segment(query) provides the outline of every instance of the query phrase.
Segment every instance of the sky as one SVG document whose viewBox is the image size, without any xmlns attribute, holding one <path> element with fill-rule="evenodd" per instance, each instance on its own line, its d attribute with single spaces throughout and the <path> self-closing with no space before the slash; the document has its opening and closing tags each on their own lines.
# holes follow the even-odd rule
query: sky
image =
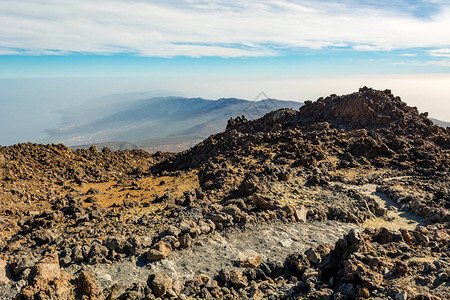
<svg viewBox="0 0 450 300">
<path fill-rule="evenodd" d="M 349 93 L 364 85 L 382 89 L 390 88 L 405 101 L 436 118 L 450 121 L 450 1 L 388 0 L 295 1 L 289 0 L 254 1 L 214 0 L 208 1 L 186 0 L 175 1 L 83 0 L 0 0 L 0 145 L 39 140 L 45 137 L 44 130 L 58 124 L 57 110 L 89 103 L 90 99 L 111 94 L 164 90 L 166 94 L 209 98 L 236 97 L 251 100 L 262 91 L 274 98 L 302 101 L 334 93 Z"/>
</svg>

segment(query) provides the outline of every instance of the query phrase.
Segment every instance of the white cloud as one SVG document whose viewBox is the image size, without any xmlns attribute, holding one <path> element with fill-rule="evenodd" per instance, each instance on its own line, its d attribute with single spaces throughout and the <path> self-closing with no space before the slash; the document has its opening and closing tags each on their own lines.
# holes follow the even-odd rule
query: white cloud
<svg viewBox="0 0 450 300">
<path fill-rule="evenodd" d="M 429 50 L 428 53 L 430 56 L 439 57 L 450 57 L 450 48 L 446 48 L 448 49 L 443 49 Z"/>
<path fill-rule="evenodd" d="M 360 51 L 380 51 L 391 50 L 395 47 L 390 46 L 392 45 L 383 44 L 385 45 L 382 44 L 378 45 L 355 45 L 354 44 L 353 49 Z"/>
<path fill-rule="evenodd" d="M 69 52 L 109 54 L 114 53 L 132 53 L 137 55 L 167 57 L 179 55 L 194 56 L 221 56 L 226 57 L 249 56 L 271 56 L 280 54 L 287 49 L 291 51 L 300 48 L 320 49 L 324 47 L 340 47 L 348 44 L 358 50 L 372 51 L 377 50 L 405 49 L 418 47 L 445 48 L 450 46 L 450 5 L 442 4 L 440 12 L 427 19 L 416 18 L 397 10 L 374 6 L 364 6 L 352 1 L 310 1 L 274 0 L 246 1 L 228 0 L 205 1 L 195 0 L 176 1 L 64 0 L 2 0 L 0 4 L 0 50 L 0 54 L 14 52 L 29 54 L 59 54 Z"/>
<path fill-rule="evenodd" d="M 418 55 L 414 53 L 403 53 L 401 54 L 400 55 L 400 56 L 409 57 L 414 57 Z"/>
</svg>

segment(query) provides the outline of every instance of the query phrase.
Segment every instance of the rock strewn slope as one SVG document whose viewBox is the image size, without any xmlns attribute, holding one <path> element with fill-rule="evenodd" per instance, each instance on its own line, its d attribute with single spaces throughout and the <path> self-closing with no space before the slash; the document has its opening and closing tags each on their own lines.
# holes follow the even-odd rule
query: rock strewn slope
<svg viewBox="0 0 450 300">
<path fill-rule="evenodd" d="M 361 236 L 353 233 L 334 246 L 322 246 L 305 254 L 289 256 L 284 266 L 266 266 L 258 271 L 251 268 L 243 274 L 236 270 L 219 274 L 219 278 L 209 278 L 202 275 L 190 282 L 181 283 L 163 274 L 153 274 L 145 284 L 132 285 L 121 298 L 184 297 L 188 296 L 237 298 L 267 296 L 286 298 L 288 294 L 315 298 L 369 296 L 396 297 L 397 276 L 408 275 L 408 283 L 415 286 L 409 292 L 420 298 L 423 293 L 447 297 L 447 264 L 435 260 L 448 260 L 448 252 L 437 252 L 438 247 L 448 247 L 449 198 L 450 182 L 450 131 L 437 126 L 389 92 L 362 88 L 359 92 L 344 96 L 333 95 L 307 104 L 298 111 L 280 109 L 252 122 L 240 117 L 229 121 L 226 131 L 212 136 L 191 149 L 175 155 L 158 153 L 153 155 L 137 150 L 111 153 L 108 149 L 100 152 L 94 148 L 75 152 L 61 145 L 46 146 L 25 144 L 0 149 L 2 212 L 2 226 L 10 230 L 3 236 L 1 256 L 5 259 L 6 281 L 11 287 L 21 291 L 19 298 L 54 297 L 102 297 L 87 273 L 72 282 L 57 266 L 109 263 L 133 257 L 146 264 L 163 259 L 175 251 L 190 247 L 200 235 L 207 236 L 231 227 L 243 229 L 262 224 L 333 220 L 361 224 L 368 219 L 380 218 L 387 222 L 391 221 L 386 211 L 373 198 L 342 186 L 370 183 L 378 185 L 378 190 L 396 201 L 400 210 L 408 210 L 420 216 L 433 225 L 399 233 L 380 229 L 367 229 Z M 439 265 L 438 289 L 432 289 L 433 272 L 425 270 L 428 281 L 419 284 L 416 276 L 424 276 L 415 264 L 421 257 Z M 404 274 L 388 272 L 399 264 L 400 251 L 419 259 L 409 265 L 398 265 Z M 59 277 L 51 277 L 43 271 L 42 265 L 54 268 Z M 101 292 L 105 298 L 118 288 L 114 286 Z M 298 270 L 302 263 L 307 267 Z"/>
<path fill-rule="evenodd" d="M 353 158 L 367 160 L 376 166 L 386 164 L 395 167 L 412 168 L 419 172 L 431 167 L 434 171 L 448 171 L 450 167 L 448 152 L 450 148 L 450 130 L 435 125 L 427 118 L 427 114 L 419 114 L 416 108 L 409 107 L 397 97 L 393 96 L 389 90 L 383 91 L 363 88 L 358 92 L 343 96 L 332 95 L 326 98 L 320 98 L 315 102 L 307 102 L 298 111 L 288 110 L 280 110 L 272 112 L 257 120 L 249 121 L 242 117 L 229 120 L 226 132 L 213 135 L 193 148 L 178 155 L 177 159 L 171 161 L 171 166 L 178 169 L 198 166 L 221 155 L 227 156 L 252 155 L 252 145 L 268 145 L 276 156 L 291 156 L 313 161 L 323 160 L 326 154 L 349 160 Z"/>
</svg>

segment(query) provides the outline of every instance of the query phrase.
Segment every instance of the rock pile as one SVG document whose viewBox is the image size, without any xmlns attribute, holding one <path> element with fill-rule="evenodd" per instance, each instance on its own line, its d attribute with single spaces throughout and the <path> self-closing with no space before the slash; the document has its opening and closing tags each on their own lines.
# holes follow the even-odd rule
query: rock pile
<svg viewBox="0 0 450 300">
<path fill-rule="evenodd" d="M 227 157 L 229 161 L 239 160 L 239 157 L 270 155 L 277 164 L 291 164 L 314 169 L 331 156 L 339 159 L 338 167 L 347 167 L 351 165 L 370 165 L 382 167 L 395 167 L 422 174 L 448 171 L 450 167 L 448 151 L 450 147 L 450 130 L 435 125 L 427 118 L 427 114 L 420 114 L 416 108 L 409 107 L 397 97 L 393 96 L 389 90 L 379 91 L 368 88 L 361 88 L 358 92 L 343 96 L 332 95 L 326 98 L 320 98 L 315 102 L 308 102 L 298 111 L 284 109 L 272 112 L 262 118 L 252 121 L 242 119 L 230 121 L 225 132 L 213 135 L 191 149 L 181 153 L 163 166 L 168 168 L 179 169 L 197 167 L 213 162 L 222 156 Z"/>
<path fill-rule="evenodd" d="M 6 181 L 27 180 L 37 180 L 56 183 L 61 185 L 67 181 L 74 181 L 75 183 L 92 182 L 98 182 L 121 179 L 127 175 L 143 175 L 148 169 L 152 165 L 162 157 L 160 153 L 153 155 L 141 150 L 121 151 L 111 152 L 107 147 L 100 151 L 94 146 L 86 150 L 81 150 L 73 151 L 69 148 L 61 144 L 57 145 L 44 145 L 25 143 L 6 147 L 0 147 L 0 168 L 4 168 L 2 179 Z"/>
<path fill-rule="evenodd" d="M 448 298 L 450 197 L 450 130 L 435 125 L 415 108 L 409 107 L 390 92 L 363 88 L 357 92 L 343 96 L 332 95 L 306 104 L 298 111 L 282 109 L 252 121 L 240 117 L 230 120 L 226 131 L 212 136 L 189 150 L 176 154 L 149 154 L 140 150 L 110 152 L 106 149 L 71 150 L 63 145 L 22 144 L 0 148 L 0 294 L 4 286 L 10 286 L 10 295 L 17 295 L 17 299 L 140 299 L 193 297 L 236 299 L 280 298 L 345 299 L 364 298 L 421 299 Z M 116 285 L 101 291 L 92 273 L 83 271 L 73 279 L 61 269 L 74 264 L 82 266 L 113 263 L 130 256 L 147 265 L 166 258 L 174 251 L 189 248 L 199 236 L 234 228 L 245 228 L 279 221 L 284 223 L 335 220 L 360 224 L 373 217 L 389 222 L 386 211 L 373 197 L 343 186 L 358 186 L 367 184 L 378 185 L 377 192 L 395 201 L 397 210 L 413 212 L 431 225 L 410 230 L 367 229 L 352 232 L 333 246 L 326 245 L 288 256 L 284 264 L 267 263 L 257 255 L 236 259 L 235 264 L 241 268 L 223 270 L 212 279 L 203 273 L 185 283 L 157 273 L 119 293 Z M 187 174 L 198 174 L 197 186 L 187 186 L 176 196 L 169 192 L 172 184 L 183 185 Z M 124 197 L 113 204 L 104 205 L 106 197 Z M 148 181 L 158 186 L 162 194 L 153 193 Z"/>
</svg>

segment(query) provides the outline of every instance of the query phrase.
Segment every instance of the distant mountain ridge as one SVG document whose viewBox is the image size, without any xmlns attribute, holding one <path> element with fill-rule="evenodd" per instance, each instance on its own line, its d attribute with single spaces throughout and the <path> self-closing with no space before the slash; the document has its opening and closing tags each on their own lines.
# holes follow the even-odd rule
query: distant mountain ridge
<svg viewBox="0 0 450 300">
<path fill-rule="evenodd" d="M 93 146 L 98 147 L 96 148 L 100 150 L 104 148 L 108 148 L 112 151 L 123 150 L 131 150 L 140 148 L 136 145 L 131 143 L 121 142 L 105 142 L 103 143 L 99 143 L 83 145 L 70 146 L 69 148 L 73 150 L 84 149 L 84 150 L 88 149 Z"/>
<path fill-rule="evenodd" d="M 445 128 L 446 127 L 450 127 L 450 122 L 448 122 L 432 118 L 429 119 L 432 120 L 434 124 L 436 124 L 437 125 Z"/>
<path fill-rule="evenodd" d="M 71 109 L 58 112 L 62 115 L 62 122 L 58 127 L 45 130 L 50 137 L 46 142 L 63 143 L 70 146 L 77 145 L 84 148 L 94 144 L 101 144 L 106 142 L 123 143 L 122 147 L 128 143 L 152 152 L 159 150 L 166 151 L 178 151 L 186 149 L 210 135 L 224 130 L 229 118 L 244 115 L 248 119 L 256 119 L 273 110 L 284 108 L 298 109 L 304 104 L 300 102 L 267 99 L 256 101 L 252 101 L 234 98 L 223 98 L 216 100 L 198 98 L 172 97 L 156 97 L 119 102 L 115 100 L 110 104 L 105 100 L 101 104 L 93 103 L 91 107 Z"/>
</svg>

